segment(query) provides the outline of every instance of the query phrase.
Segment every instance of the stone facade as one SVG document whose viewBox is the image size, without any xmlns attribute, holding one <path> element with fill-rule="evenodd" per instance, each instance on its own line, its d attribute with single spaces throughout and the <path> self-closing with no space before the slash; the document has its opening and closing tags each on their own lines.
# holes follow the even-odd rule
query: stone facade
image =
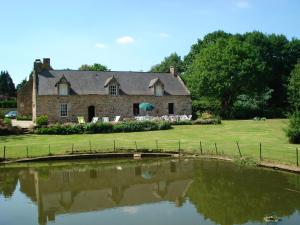
<svg viewBox="0 0 300 225">
<path fill-rule="evenodd" d="M 37 101 L 36 110 L 37 116 L 48 115 L 49 121 L 50 123 L 59 122 L 76 122 L 78 116 L 84 116 L 85 120 L 88 121 L 89 114 L 88 109 L 91 105 L 95 107 L 95 116 L 100 117 L 109 117 L 112 119 L 116 116 L 120 116 L 123 118 L 130 118 L 134 117 L 133 106 L 134 103 L 148 102 L 154 105 L 155 109 L 147 114 L 154 116 L 169 115 L 169 103 L 174 103 L 174 114 L 191 114 L 191 100 L 189 96 L 164 96 L 160 97 L 150 96 L 112 96 L 90 95 L 86 96 L 37 96 Z M 60 106 L 62 103 L 68 105 L 68 117 L 60 117 Z M 145 111 L 140 110 L 139 115 L 146 115 Z"/>
<path fill-rule="evenodd" d="M 77 117 L 81 116 L 85 117 L 85 121 L 90 121 L 93 116 L 100 117 L 98 118 L 107 117 L 112 119 L 116 116 L 121 116 L 121 118 L 131 118 L 138 115 L 145 115 L 146 112 L 138 109 L 138 103 L 147 102 L 153 104 L 156 108 L 152 111 L 148 112 L 148 115 L 155 116 L 159 116 L 171 114 L 175 114 L 179 115 L 186 114 L 191 114 L 191 99 L 188 91 L 185 92 L 189 94 L 177 95 L 166 94 L 162 96 L 151 95 L 129 95 L 121 93 L 116 96 L 110 95 L 108 92 L 108 86 L 105 94 L 82 94 L 70 93 L 65 96 L 57 94 L 47 95 L 40 95 L 38 91 L 40 87 L 38 77 L 39 73 L 52 70 L 50 63 L 50 59 L 44 59 L 42 64 L 41 60 L 36 60 L 34 64 L 33 78 L 19 91 L 17 101 L 19 115 L 31 115 L 34 122 L 38 116 L 47 115 L 50 123 L 63 122 L 77 122 Z M 62 104 L 67 105 L 67 115 L 62 116 L 61 111 Z M 185 88 L 180 78 L 176 74 L 176 78 L 181 85 L 181 87 Z M 113 76 L 108 83 L 113 83 L 117 82 Z M 174 76 L 174 69 L 172 69 L 170 76 Z M 148 87 L 152 90 L 153 88 Z"/>
</svg>

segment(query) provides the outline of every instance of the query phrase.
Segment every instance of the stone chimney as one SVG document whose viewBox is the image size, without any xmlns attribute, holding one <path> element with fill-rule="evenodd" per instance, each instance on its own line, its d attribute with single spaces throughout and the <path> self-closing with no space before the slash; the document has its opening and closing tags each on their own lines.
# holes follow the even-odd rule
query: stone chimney
<svg viewBox="0 0 300 225">
<path fill-rule="evenodd" d="M 170 66 L 170 71 L 171 75 L 175 76 L 176 78 L 177 76 L 177 72 L 175 67 L 174 66 Z"/>
<path fill-rule="evenodd" d="M 43 64 L 40 59 L 36 59 L 34 63 L 34 71 L 38 72 L 38 73 L 42 71 L 43 69 Z"/>
<path fill-rule="evenodd" d="M 50 59 L 51 58 L 43 58 L 43 69 L 46 70 L 51 70 Z"/>
</svg>

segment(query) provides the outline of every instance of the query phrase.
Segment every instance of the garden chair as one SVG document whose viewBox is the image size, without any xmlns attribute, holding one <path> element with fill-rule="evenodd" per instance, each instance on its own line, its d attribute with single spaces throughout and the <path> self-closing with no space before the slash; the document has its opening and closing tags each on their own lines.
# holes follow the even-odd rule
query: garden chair
<svg viewBox="0 0 300 225">
<path fill-rule="evenodd" d="M 79 125 L 80 124 L 85 124 L 85 122 L 84 117 L 77 117 Z"/>
<path fill-rule="evenodd" d="M 109 117 L 102 117 L 102 122 L 107 123 L 109 122 Z"/>
<path fill-rule="evenodd" d="M 90 122 L 94 124 L 98 122 L 99 118 L 97 117 L 93 117 L 92 121 Z"/>
<path fill-rule="evenodd" d="M 113 122 L 116 123 L 118 123 L 121 117 L 122 116 L 116 116 Z"/>
</svg>

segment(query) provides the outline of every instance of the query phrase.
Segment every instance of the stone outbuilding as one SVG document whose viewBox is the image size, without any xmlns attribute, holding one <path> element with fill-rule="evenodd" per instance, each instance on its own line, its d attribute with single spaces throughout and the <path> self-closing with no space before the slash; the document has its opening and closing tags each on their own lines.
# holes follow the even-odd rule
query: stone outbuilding
<svg viewBox="0 0 300 225">
<path fill-rule="evenodd" d="M 148 114 L 154 116 L 191 114 L 191 100 L 190 93 L 179 76 L 177 74 L 175 68 L 171 67 L 169 73 L 135 72 L 125 72 L 115 71 L 103 72 L 91 71 L 69 70 L 54 70 L 50 64 L 50 59 L 47 58 L 42 61 L 37 59 L 34 63 L 34 68 L 31 79 L 27 83 L 18 93 L 17 101 L 18 111 L 18 115 L 31 115 L 34 121 L 38 116 L 47 115 L 50 123 L 61 122 L 76 122 L 78 116 L 83 116 L 86 121 L 91 121 L 94 116 L 100 117 L 110 117 L 121 116 L 123 119 L 146 114 L 139 109 L 139 104 L 143 102 L 148 102 L 154 105 L 155 109 Z"/>
</svg>

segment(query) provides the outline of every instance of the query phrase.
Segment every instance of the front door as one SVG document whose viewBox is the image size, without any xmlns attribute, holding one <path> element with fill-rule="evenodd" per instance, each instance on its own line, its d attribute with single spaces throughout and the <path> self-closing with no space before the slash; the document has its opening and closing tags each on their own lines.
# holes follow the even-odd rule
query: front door
<svg viewBox="0 0 300 225">
<path fill-rule="evenodd" d="M 93 118 L 94 116 L 95 118 L 95 106 L 89 106 L 88 109 L 88 122 L 91 122 Z"/>
</svg>

